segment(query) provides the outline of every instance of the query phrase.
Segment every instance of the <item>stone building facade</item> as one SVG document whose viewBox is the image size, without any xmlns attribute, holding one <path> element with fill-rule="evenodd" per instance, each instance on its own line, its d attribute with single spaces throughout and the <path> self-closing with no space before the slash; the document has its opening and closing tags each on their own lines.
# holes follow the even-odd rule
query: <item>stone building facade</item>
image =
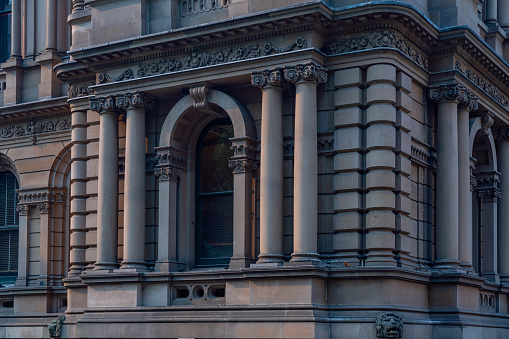
<svg viewBox="0 0 509 339">
<path fill-rule="evenodd" d="M 504 0 L 408 0 L 394 1 L 330 0 L 1 0 L 0 13 L 0 337 L 84 337 L 375 338 L 509 338 L 509 2 Z"/>
</svg>

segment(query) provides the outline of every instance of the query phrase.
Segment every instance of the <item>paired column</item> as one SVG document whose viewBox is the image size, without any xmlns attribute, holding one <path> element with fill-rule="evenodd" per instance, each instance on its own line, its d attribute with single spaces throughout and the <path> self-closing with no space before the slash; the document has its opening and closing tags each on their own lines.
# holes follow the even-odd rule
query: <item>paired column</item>
<svg viewBox="0 0 509 339">
<path fill-rule="evenodd" d="M 109 96 L 104 98 L 95 98 L 90 100 L 90 110 L 100 113 L 99 144 L 98 183 L 97 222 L 97 257 L 94 270 L 112 269 L 117 268 L 118 210 L 118 121 L 119 111 L 115 102 L 115 96 Z"/>
<path fill-rule="evenodd" d="M 144 259 L 145 239 L 145 156 L 146 152 L 145 147 L 145 112 L 154 108 L 154 102 L 153 98 L 146 94 L 137 92 L 128 93 L 123 96 L 117 96 L 117 107 L 126 111 L 126 137 L 125 160 L 124 199 L 124 251 L 123 260 L 121 264 L 121 269 L 146 269 L 146 264 Z"/>
<path fill-rule="evenodd" d="M 70 211 L 70 262 L 69 276 L 80 275 L 87 265 L 86 260 L 86 234 L 87 230 L 86 219 L 86 201 L 87 197 L 86 190 L 86 179 L 87 175 L 86 171 L 87 159 L 87 110 L 81 107 L 76 107 L 71 104 L 72 120 L 72 132 L 71 139 L 72 143 L 71 152 L 71 176 L 70 199 L 71 208 Z"/>
<path fill-rule="evenodd" d="M 507 31 L 509 28 L 509 1 L 505 0 L 498 0 L 497 10 L 498 12 L 499 24 L 503 29 Z"/>
<path fill-rule="evenodd" d="M 465 181 L 465 168 L 469 170 L 470 164 L 465 162 L 463 154 L 461 166 L 465 166 L 460 174 L 462 178 L 458 179 L 459 162 L 460 158 L 458 144 L 459 139 L 458 130 L 458 118 L 464 123 L 464 112 L 460 112 L 460 117 L 458 117 L 458 104 L 470 107 L 472 110 L 477 108 L 476 98 L 463 86 L 456 83 L 451 84 L 443 85 L 430 88 L 430 99 L 438 103 L 437 144 L 437 175 L 436 190 L 437 194 L 436 211 L 436 251 L 435 266 L 440 269 L 454 269 L 459 268 L 459 206 L 459 184 L 461 179 L 462 190 L 469 194 L 470 181 Z M 466 231 L 467 226 L 462 225 L 462 233 Z M 460 245 L 471 247 L 471 243 Z M 462 208 L 467 206 L 463 201 Z"/>
<path fill-rule="evenodd" d="M 294 246 L 291 262 L 310 262 L 319 261 L 317 250 L 317 145 L 317 97 L 316 86 L 327 81 L 326 69 L 314 63 L 309 63 L 285 69 L 285 80 L 296 85 L 295 120 L 294 147 Z"/>
<path fill-rule="evenodd" d="M 486 16 L 485 23 L 489 25 L 496 25 L 498 22 L 498 16 L 497 1 L 499 0 L 487 0 L 486 3 Z"/>
<path fill-rule="evenodd" d="M 283 250 L 283 117 L 283 90 L 284 82 L 282 69 L 260 71 L 252 74 L 252 84 L 262 90 L 261 148 L 260 161 L 260 253 L 257 263 L 280 263 L 284 261 Z"/>
</svg>

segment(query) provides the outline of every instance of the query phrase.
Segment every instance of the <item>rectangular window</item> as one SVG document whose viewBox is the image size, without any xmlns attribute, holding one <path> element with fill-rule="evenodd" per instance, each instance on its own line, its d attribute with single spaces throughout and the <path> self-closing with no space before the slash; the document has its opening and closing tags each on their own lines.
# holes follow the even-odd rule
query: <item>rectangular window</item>
<svg viewBox="0 0 509 339">
<path fill-rule="evenodd" d="M 11 10 L 12 0 L 0 0 L 0 62 L 4 62 L 10 57 L 11 47 Z"/>
</svg>

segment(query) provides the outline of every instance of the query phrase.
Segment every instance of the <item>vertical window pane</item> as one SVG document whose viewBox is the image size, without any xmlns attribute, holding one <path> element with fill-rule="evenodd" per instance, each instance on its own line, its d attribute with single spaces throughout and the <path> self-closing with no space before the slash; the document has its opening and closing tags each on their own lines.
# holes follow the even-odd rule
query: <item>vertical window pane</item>
<svg viewBox="0 0 509 339">
<path fill-rule="evenodd" d="M 10 172 L 1 172 L 0 175 L 0 283 L 12 283 L 17 275 L 18 263 L 18 256 L 19 234 L 18 228 L 19 222 L 19 216 L 16 210 L 17 202 L 17 190 L 19 186 L 15 175 Z"/>
</svg>

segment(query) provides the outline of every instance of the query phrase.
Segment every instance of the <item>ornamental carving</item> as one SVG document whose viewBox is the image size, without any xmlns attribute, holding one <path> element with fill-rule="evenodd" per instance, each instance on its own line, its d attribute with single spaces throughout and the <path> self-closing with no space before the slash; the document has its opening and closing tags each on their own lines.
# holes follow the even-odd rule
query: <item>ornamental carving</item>
<svg viewBox="0 0 509 339">
<path fill-rule="evenodd" d="M 240 173 L 249 173 L 253 171 L 257 168 L 257 165 L 255 161 L 251 159 L 235 159 L 229 160 L 229 167 L 233 169 L 233 173 L 235 174 Z"/>
<path fill-rule="evenodd" d="M 90 101 L 90 109 L 98 113 L 107 112 L 118 112 L 118 108 L 116 104 L 116 97 L 112 95 L 109 96 L 96 98 L 91 98 Z"/>
<path fill-rule="evenodd" d="M 491 84 L 485 79 L 474 72 L 467 67 L 463 67 L 461 61 L 456 61 L 455 65 L 456 69 L 462 73 L 471 81 L 483 91 L 490 96 L 497 102 L 505 108 L 509 110 L 509 99 L 505 96 L 500 93 L 497 87 Z"/>
<path fill-rule="evenodd" d="M 486 190 L 480 191 L 478 192 L 479 196 L 479 197 L 483 203 L 497 203 L 501 196 L 501 193 L 499 189 L 492 189 L 490 190 Z"/>
<path fill-rule="evenodd" d="M 92 95 L 94 94 L 94 91 L 88 87 L 96 84 L 92 83 L 88 85 L 79 86 L 75 85 L 69 85 L 68 88 L 68 98 L 70 99 L 78 97 L 82 97 Z"/>
<path fill-rule="evenodd" d="M 155 101 L 153 97 L 145 93 L 136 91 L 131 93 L 126 93 L 123 95 L 116 95 L 116 106 L 120 109 L 125 110 L 129 108 L 144 108 L 146 111 L 154 109 L 155 105 Z"/>
<path fill-rule="evenodd" d="M 194 102 L 193 107 L 197 109 L 207 109 L 208 107 L 208 101 L 209 85 L 204 85 L 206 86 L 202 86 L 191 88 L 189 91 L 192 98 Z"/>
<path fill-rule="evenodd" d="M 44 121 L 34 121 L 19 125 L 13 125 L 0 128 L 0 139 L 6 139 L 14 137 L 18 137 L 29 136 L 33 137 L 37 134 L 48 133 L 54 132 L 71 130 L 72 127 L 70 118 L 64 118 L 60 119 L 55 119 Z"/>
<path fill-rule="evenodd" d="M 106 83 L 117 82 L 119 81 L 132 79 L 134 78 L 134 74 L 132 70 L 131 69 L 127 69 L 123 71 L 123 73 L 116 77 L 111 77 L 104 73 L 99 74 L 98 77 L 98 82 L 101 84 Z"/>
<path fill-rule="evenodd" d="M 378 315 L 376 319 L 376 338 L 401 338 L 403 335 L 403 323 L 402 318 L 398 315 L 392 312 L 383 313 Z"/>
<path fill-rule="evenodd" d="M 481 116 L 481 130 L 484 136 L 485 135 L 489 135 L 491 126 L 494 124 L 494 119 L 493 115 L 489 113 L 486 113 Z"/>
<path fill-rule="evenodd" d="M 228 7 L 230 0 L 180 0 L 179 3 L 180 16 L 184 17 L 194 15 L 224 8 Z"/>
<path fill-rule="evenodd" d="M 59 316 L 53 320 L 47 325 L 48 329 L 49 335 L 51 339 L 56 338 L 60 338 L 62 334 L 62 329 L 63 323 L 66 319 L 65 316 L 61 315 Z"/>
<path fill-rule="evenodd" d="M 478 109 L 478 97 L 474 94 L 464 86 L 455 82 L 450 84 L 444 84 L 430 87 L 429 92 L 429 97 L 432 101 L 439 102 L 445 100 L 451 100 L 455 101 L 460 105 L 467 108 L 470 111 L 474 111 Z"/>
<path fill-rule="evenodd" d="M 298 37 L 296 40 L 286 47 L 284 48 L 279 48 L 273 44 L 274 43 L 269 42 L 264 45 L 264 54 L 267 55 L 271 54 L 273 52 L 280 53 L 284 53 L 288 52 L 292 50 L 296 47 L 303 49 L 307 48 L 307 41 L 302 37 Z"/>
<path fill-rule="evenodd" d="M 284 87 L 285 83 L 284 76 L 284 69 L 280 68 L 269 70 L 265 70 L 258 72 L 253 72 L 251 76 L 251 81 L 252 85 L 261 89 L 265 87 L 266 85 L 280 87 Z"/>
<path fill-rule="evenodd" d="M 154 170 L 154 174 L 156 177 L 158 181 L 172 181 L 177 182 L 179 179 L 180 175 L 180 171 L 174 169 L 169 167 L 170 166 L 167 166 L 163 167 L 156 167 Z"/>
<path fill-rule="evenodd" d="M 327 69 L 313 62 L 310 62 L 305 64 L 300 64 L 293 67 L 285 67 L 284 72 L 284 76 L 286 81 L 290 83 L 295 83 L 300 80 L 309 81 L 313 81 L 319 84 L 323 83 L 327 81 Z"/>
<path fill-rule="evenodd" d="M 20 214 L 19 215 L 23 216 L 27 216 L 29 211 L 29 206 L 25 205 L 19 205 L 16 207 L 16 211 Z"/>
<path fill-rule="evenodd" d="M 187 155 L 186 151 L 173 146 L 164 146 L 155 148 L 157 153 L 156 157 L 157 161 L 157 167 L 170 166 L 182 170 L 187 170 Z"/>
<path fill-rule="evenodd" d="M 65 192 L 51 192 L 45 191 L 47 192 L 25 193 L 18 193 L 18 203 L 21 207 L 21 205 L 26 205 L 35 204 L 43 202 L 65 202 Z"/>
<path fill-rule="evenodd" d="M 356 36 L 339 39 L 335 39 L 327 42 L 322 50 L 326 55 L 334 55 L 371 49 L 378 48 L 394 48 L 400 51 L 424 69 L 428 69 L 428 59 L 424 55 L 420 53 L 409 43 L 398 34 L 392 31 L 382 30 Z"/>
<path fill-rule="evenodd" d="M 50 209 L 51 209 L 51 205 L 48 203 L 37 204 L 37 209 L 39 210 L 41 214 L 45 214 L 49 213 Z"/>
<path fill-rule="evenodd" d="M 433 167 L 436 167 L 436 158 L 434 155 L 427 151 L 421 149 L 415 146 L 411 146 L 411 154 L 412 158 L 415 158 L 412 160 L 417 160 L 424 164 L 425 165 Z"/>
</svg>

